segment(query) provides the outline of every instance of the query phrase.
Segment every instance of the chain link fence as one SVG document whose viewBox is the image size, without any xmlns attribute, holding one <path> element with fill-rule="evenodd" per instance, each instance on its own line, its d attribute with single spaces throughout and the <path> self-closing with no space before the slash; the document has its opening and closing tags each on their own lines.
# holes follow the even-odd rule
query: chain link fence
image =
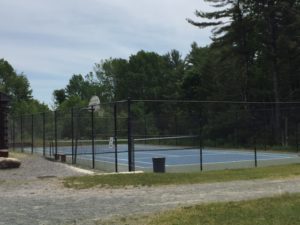
<svg viewBox="0 0 300 225">
<path fill-rule="evenodd" d="M 19 151 L 40 154 L 44 156 L 72 164 L 76 164 L 105 171 L 128 171 L 141 170 L 148 171 L 152 170 L 152 158 L 165 157 L 167 171 L 195 171 L 213 169 L 236 168 L 285 163 L 298 162 L 299 141 L 300 103 L 265 103 L 223 102 L 144 100 L 129 100 L 101 104 L 99 108 L 98 106 L 43 112 L 32 115 L 21 115 L 9 119 L 10 135 L 10 147 Z M 280 111 L 276 110 L 278 104 Z"/>
</svg>

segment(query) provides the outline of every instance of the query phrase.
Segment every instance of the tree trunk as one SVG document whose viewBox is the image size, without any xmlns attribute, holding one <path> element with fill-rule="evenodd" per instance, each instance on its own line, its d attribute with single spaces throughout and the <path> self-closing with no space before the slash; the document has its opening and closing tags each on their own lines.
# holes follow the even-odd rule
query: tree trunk
<svg viewBox="0 0 300 225">
<path fill-rule="evenodd" d="M 278 144 L 280 139 L 281 133 L 281 128 L 280 117 L 281 119 L 280 107 L 279 100 L 280 102 L 278 83 L 278 75 L 276 59 L 274 60 L 273 61 L 271 66 L 272 68 L 272 72 L 273 90 L 274 98 L 275 104 L 274 102 L 275 114 L 275 119 L 274 123 L 275 133 L 275 143 Z"/>
<path fill-rule="evenodd" d="M 275 16 L 276 11 L 274 10 L 275 6 L 273 5 L 275 5 L 274 1 L 270 0 L 269 2 L 268 0 L 268 16 L 267 20 L 268 22 L 268 37 L 269 37 L 267 41 L 269 46 L 268 45 L 269 52 L 268 56 L 270 57 L 270 70 L 272 78 L 273 88 L 273 93 L 275 113 L 275 119 L 274 123 L 275 135 L 274 140 L 275 138 L 275 144 L 279 144 L 281 139 L 281 128 L 280 117 L 281 119 L 280 110 L 280 106 L 279 101 L 280 103 L 279 84 L 278 79 L 279 75 L 278 68 L 278 62 L 277 41 L 277 26 Z"/>
</svg>

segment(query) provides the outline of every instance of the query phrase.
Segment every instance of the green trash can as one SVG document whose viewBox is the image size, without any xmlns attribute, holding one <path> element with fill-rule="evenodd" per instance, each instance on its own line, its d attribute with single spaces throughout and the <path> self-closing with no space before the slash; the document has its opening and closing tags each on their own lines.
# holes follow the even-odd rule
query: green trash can
<svg viewBox="0 0 300 225">
<path fill-rule="evenodd" d="M 165 157 L 154 157 L 156 158 L 152 158 L 153 166 L 153 172 L 158 173 L 164 173 L 165 171 Z"/>
</svg>

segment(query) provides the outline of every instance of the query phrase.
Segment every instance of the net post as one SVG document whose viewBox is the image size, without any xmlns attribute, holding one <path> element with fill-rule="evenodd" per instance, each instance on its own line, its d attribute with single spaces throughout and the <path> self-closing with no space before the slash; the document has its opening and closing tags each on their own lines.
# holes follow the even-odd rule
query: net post
<svg viewBox="0 0 300 225">
<path fill-rule="evenodd" d="M 45 154 L 46 148 L 46 142 L 45 127 L 45 120 L 46 118 L 45 117 L 46 115 L 44 111 L 42 115 L 43 115 L 43 129 L 42 127 L 43 131 L 43 155 L 45 158 L 46 152 Z"/>
<path fill-rule="evenodd" d="M 114 102 L 114 139 L 115 155 L 115 172 L 118 172 L 118 150 L 117 135 L 118 135 L 117 128 L 117 104 L 118 103 Z"/>
<path fill-rule="evenodd" d="M 55 141 L 54 139 L 55 143 L 55 154 L 57 154 L 57 111 L 54 111 L 54 137 Z"/>
<path fill-rule="evenodd" d="M 92 138 L 91 136 L 92 140 L 92 167 L 94 170 L 95 166 L 95 148 L 94 137 L 95 139 L 94 135 L 95 137 L 94 132 L 94 109 L 95 111 L 94 106 L 93 104 L 91 107 L 91 132 Z"/>
<path fill-rule="evenodd" d="M 129 97 L 127 101 L 128 109 L 128 127 L 128 168 L 130 172 L 135 170 L 134 167 L 133 150 L 132 130 L 131 117 L 131 100 Z"/>
<path fill-rule="evenodd" d="M 31 154 L 33 154 L 34 142 L 34 114 L 32 114 L 31 117 Z"/>
</svg>

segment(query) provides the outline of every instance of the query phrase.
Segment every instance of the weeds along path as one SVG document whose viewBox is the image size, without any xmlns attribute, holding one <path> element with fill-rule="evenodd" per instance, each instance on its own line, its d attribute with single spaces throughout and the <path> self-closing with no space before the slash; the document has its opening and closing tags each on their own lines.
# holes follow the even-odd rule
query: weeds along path
<svg viewBox="0 0 300 225">
<path fill-rule="evenodd" d="M 106 188 L 96 188 L 84 190 L 78 190 L 68 189 L 63 187 L 61 177 L 73 175 L 80 175 L 84 172 L 79 172 L 66 165 L 50 162 L 38 157 L 27 157 L 23 159 L 23 166 L 18 170 L 0 171 L 0 225 L 5 224 L 12 224 L 16 225 L 23 224 L 41 225 L 54 224 L 95 224 L 95 220 L 104 219 L 108 219 L 118 215 L 123 216 L 135 214 L 157 212 L 162 210 L 174 208 L 180 206 L 219 201 L 235 201 L 265 197 L 286 193 L 293 193 L 300 192 L 300 177 L 285 179 L 269 180 L 236 181 L 232 182 L 205 184 L 181 185 L 172 185 L 156 187 L 131 187 L 110 189 Z"/>
</svg>

